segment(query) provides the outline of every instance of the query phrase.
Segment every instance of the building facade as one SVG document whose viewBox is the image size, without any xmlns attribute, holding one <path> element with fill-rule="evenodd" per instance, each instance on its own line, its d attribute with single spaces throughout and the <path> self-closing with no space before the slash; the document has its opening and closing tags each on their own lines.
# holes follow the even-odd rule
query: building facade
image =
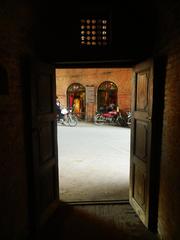
<svg viewBox="0 0 180 240">
<path fill-rule="evenodd" d="M 72 68 L 74 69 L 56 69 L 56 90 L 57 96 L 61 102 L 62 105 L 66 107 L 73 107 L 75 113 L 79 115 L 83 119 L 88 121 L 92 121 L 94 116 L 97 111 L 105 112 L 113 108 L 114 110 L 119 109 L 123 111 L 130 111 L 131 107 L 131 90 L 132 70 L 129 68 L 81 68 L 83 69 L 77 68 L 78 69 Z"/>
</svg>

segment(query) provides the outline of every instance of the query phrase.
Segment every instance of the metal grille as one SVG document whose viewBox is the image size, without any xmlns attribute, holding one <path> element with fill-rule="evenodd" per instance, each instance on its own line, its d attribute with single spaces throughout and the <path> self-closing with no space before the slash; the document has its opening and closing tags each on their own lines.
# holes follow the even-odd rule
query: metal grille
<svg viewBox="0 0 180 240">
<path fill-rule="evenodd" d="M 80 20 L 81 23 L 80 28 L 80 38 L 81 46 L 107 46 L 110 42 L 110 21 L 106 18 L 99 19 L 95 18 L 91 18 L 85 19 L 85 18 Z"/>
</svg>

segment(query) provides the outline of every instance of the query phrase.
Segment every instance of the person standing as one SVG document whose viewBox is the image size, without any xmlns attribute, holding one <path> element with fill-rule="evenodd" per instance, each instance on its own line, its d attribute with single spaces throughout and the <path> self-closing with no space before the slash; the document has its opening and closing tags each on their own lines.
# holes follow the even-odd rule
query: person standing
<svg viewBox="0 0 180 240">
<path fill-rule="evenodd" d="M 58 118 L 61 119 L 63 118 L 63 116 L 61 112 L 62 109 L 61 108 L 60 99 L 59 101 L 58 97 L 56 97 L 56 110 Z"/>
</svg>

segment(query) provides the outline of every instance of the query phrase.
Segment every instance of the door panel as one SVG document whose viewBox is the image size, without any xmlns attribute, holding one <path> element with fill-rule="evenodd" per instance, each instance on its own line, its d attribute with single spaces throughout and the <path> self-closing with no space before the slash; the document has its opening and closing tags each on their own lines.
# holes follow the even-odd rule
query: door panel
<svg viewBox="0 0 180 240">
<path fill-rule="evenodd" d="M 136 120 L 134 126 L 135 129 L 133 130 L 136 132 L 134 146 L 134 157 L 136 157 L 142 161 L 147 161 L 147 146 L 148 132 L 148 128 L 147 123 L 146 123 L 142 121 Z"/>
<path fill-rule="evenodd" d="M 136 86 L 137 84 L 136 89 L 136 93 L 135 93 L 137 97 L 136 102 L 136 110 L 139 111 L 144 111 L 146 112 L 148 105 L 148 83 L 147 78 L 148 80 L 147 72 L 145 71 L 138 73 L 137 77 Z"/>
<path fill-rule="evenodd" d="M 48 123 L 44 123 L 41 128 L 40 131 L 39 137 L 40 151 L 40 164 L 46 163 L 49 159 L 53 159 L 54 155 L 53 143 L 54 141 L 54 135 L 53 131 L 54 127 L 52 122 Z"/>
<path fill-rule="evenodd" d="M 143 63 L 138 65 L 134 67 L 133 90 L 133 96 L 132 109 L 133 115 L 131 133 L 131 152 L 130 175 L 130 202 L 144 224 L 149 228 L 149 214 L 150 208 L 149 204 L 151 196 L 150 195 L 151 157 L 151 129 L 152 119 L 153 79 L 153 61 L 147 61 Z"/>
<path fill-rule="evenodd" d="M 51 75 L 47 74 L 46 73 L 41 71 L 41 76 L 38 80 L 36 84 L 37 88 L 37 99 L 38 105 L 37 109 L 39 114 L 42 113 L 51 113 L 53 109 L 52 109 L 53 107 L 52 102 L 50 100 L 53 98 L 52 93 L 53 95 L 52 88 L 52 82 L 50 81 L 51 77 Z"/>
<path fill-rule="evenodd" d="M 33 213 L 32 223 L 34 228 L 36 229 L 40 228 L 43 223 L 45 223 L 50 216 L 58 206 L 59 202 L 58 172 L 57 140 L 57 133 L 56 112 L 55 103 L 56 99 L 55 78 L 55 68 L 49 64 L 31 60 L 26 62 L 28 71 L 26 73 L 28 76 L 28 86 L 26 90 L 28 93 L 29 100 L 27 101 L 28 105 L 29 139 L 28 149 L 29 153 L 30 181 L 31 190 L 30 193 L 31 204 L 30 206 Z"/>
</svg>

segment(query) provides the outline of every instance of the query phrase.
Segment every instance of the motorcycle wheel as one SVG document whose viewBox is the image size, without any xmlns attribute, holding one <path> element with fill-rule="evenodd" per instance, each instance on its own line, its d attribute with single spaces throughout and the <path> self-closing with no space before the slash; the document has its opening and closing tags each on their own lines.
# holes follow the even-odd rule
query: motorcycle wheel
<svg viewBox="0 0 180 240">
<path fill-rule="evenodd" d="M 105 122 L 104 117 L 100 114 L 96 114 L 94 118 L 94 121 L 96 125 L 103 125 Z"/>
<path fill-rule="evenodd" d="M 119 117 L 117 120 L 117 124 L 120 126 L 125 127 L 127 126 L 127 124 L 123 117 Z"/>
</svg>

